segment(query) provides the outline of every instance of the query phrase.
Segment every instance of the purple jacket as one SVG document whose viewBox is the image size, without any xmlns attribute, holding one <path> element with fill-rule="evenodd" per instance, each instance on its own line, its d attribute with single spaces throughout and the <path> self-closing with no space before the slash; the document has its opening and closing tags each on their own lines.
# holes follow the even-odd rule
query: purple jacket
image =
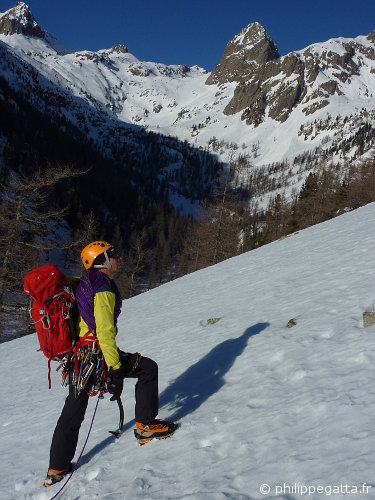
<svg viewBox="0 0 375 500">
<path fill-rule="evenodd" d="M 96 293 L 106 291 L 114 293 L 115 295 L 114 325 L 116 326 L 118 317 L 121 311 L 122 299 L 119 291 L 114 281 L 98 270 L 96 269 L 89 269 L 84 274 L 80 280 L 76 290 L 76 298 L 79 312 L 83 319 L 90 329 L 91 331 L 96 332 L 96 327 L 94 313 L 94 297 Z"/>
</svg>

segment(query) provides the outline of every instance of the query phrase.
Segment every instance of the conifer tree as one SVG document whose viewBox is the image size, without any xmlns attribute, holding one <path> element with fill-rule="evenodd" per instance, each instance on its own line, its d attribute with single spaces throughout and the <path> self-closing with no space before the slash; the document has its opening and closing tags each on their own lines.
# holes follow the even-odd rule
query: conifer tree
<svg viewBox="0 0 375 500">
<path fill-rule="evenodd" d="M 285 234 L 285 227 L 289 213 L 289 206 L 284 195 L 278 194 L 275 197 L 271 198 L 266 211 L 264 219 L 264 225 L 260 244 L 266 244 L 279 238 Z"/>
</svg>

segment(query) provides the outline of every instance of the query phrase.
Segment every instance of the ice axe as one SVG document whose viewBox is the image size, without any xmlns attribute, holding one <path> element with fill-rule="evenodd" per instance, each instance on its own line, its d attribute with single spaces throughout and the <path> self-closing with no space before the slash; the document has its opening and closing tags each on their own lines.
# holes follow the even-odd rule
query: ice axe
<svg viewBox="0 0 375 500">
<path fill-rule="evenodd" d="M 119 409 L 120 415 L 119 426 L 117 430 L 113 431 L 109 431 L 110 433 L 114 435 L 116 439 L 119 439 L 121 436 L 123 432 L 124 416 L 124 411 L 122 402 L 120 396 L 118 396 L 114 399 L 117 401 Z M 112 397 L 111 400 L 113 400 Z"/>
</svg>

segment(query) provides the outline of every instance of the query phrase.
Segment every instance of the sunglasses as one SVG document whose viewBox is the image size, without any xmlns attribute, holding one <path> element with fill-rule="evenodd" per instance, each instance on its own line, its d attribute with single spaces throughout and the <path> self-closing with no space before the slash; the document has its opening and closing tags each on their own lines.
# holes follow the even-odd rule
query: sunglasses
<svg viewBox="0 0 375 500">
<path fill-rule="evenodd" d="M 118 259 L 122 257 L 121 253 L 113 248 L 111 248 L 107 253 L 107 254 L 109 258 Z"/>
</svg>

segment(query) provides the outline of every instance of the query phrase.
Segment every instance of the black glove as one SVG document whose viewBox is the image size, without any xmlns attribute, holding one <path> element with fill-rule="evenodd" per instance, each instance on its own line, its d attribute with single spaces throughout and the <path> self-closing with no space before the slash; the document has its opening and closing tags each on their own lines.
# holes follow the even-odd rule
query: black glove
<svg viewBox="0 0 375 500">
<path fill-rule="evenodd" d="M 116 370 L 110 370 L 107 385 L 108 392 L 113 395 L 112 396 L 109 401 L 115 401 L 121 394 L 123 390 L 123 378 L 122 369 L 120 368 Z"/>
</svg>

